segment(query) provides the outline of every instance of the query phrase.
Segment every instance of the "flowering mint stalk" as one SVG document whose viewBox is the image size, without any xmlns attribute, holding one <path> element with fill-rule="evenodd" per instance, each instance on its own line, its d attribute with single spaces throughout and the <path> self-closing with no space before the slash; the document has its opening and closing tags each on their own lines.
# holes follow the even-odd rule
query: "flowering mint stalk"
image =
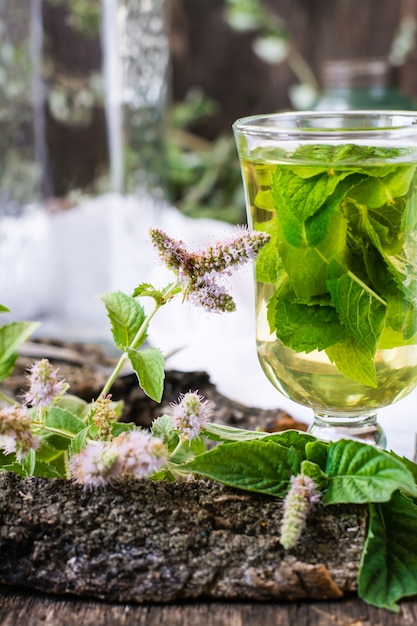
<svg viewBox="0 0 417 626">
<path fill-rule="evenodd" d="M 314 504 L 318 502 L 320 498 L 320 494 L 314 481 L 309 477 L 302 474 L 291 477 L 291 484 L 290 489 L 284 500 L 284 512 L 281 527 L 281 533 L 280 542 L 285 549 L 289 549 L 295 546 L 300 538 L 305 527 L 308 514 Z"/>
<path fill-rule="evenodd" d="M 163 466 L 167 459 L 167 451 L 163 442 L 149 433 L 136 430 L 128 433 L 124 432 L 110 441 L 91 441 L 77 454 L 72 457 L 70 464 L 71 473 L 75 481 L 83 486 L 101 487 L 115 480 L 130 476 L 141 478 L 149 476 L 156 472 Z"/>
<path fill-rule="evenodd" d="M 171 403 L 169 413 L 173 419 L 173 427 L 179 434 L 180 440 L 185 441 L 195 439 L 205 427 L 211 414 L 211 410 L 207 401 L 200 395 L 196 392 L 190 392 L 180 395 L 178 403 Z"/>
<path fill-rule="evenodd" d="M 39 438 L 33 435 L 31 421 L 26 407 L 15 405 L 16 406 L 7 407 L 0 410 L 0 448 L 7 454 L 15 453 L 17 461 L 21 460 L 32 450 L 36 450 L 39 445 Z"/>
<path fill-rule="evenodd" d="M 243 264 L 253 259 L 270 238 L 264 233 L 241 229 L 226 241 L 197 251 L 189 251 L 182 242 L 171 238 L 159 229 L 151 229 L 150 237 L 161 258 L 174 273 L 174 281 L 160 290 L 148 284 L 140 284 L 131 296 L 120 292 L 108 293 L 101 296 L 107 310 L 115 345 L 123 352 L 98 396 L 91 404 L 67 395 L 68 385 L 58 377 L 58 371 L 45 359 L 35 362 L 29 370 L 29 387 L 20 406 L 7 398 L 1 398 L 11 406 L 0 411 L 0 448 L 8 455 L 13 453 L 20 466 L 15 471 L 48 477 L 67 476 L 84 485 L 101 486 L 114 479 L 130 475 L 141 477 L 155 473 L 184 446 L 185 454 L 199 447 L 198 435 L 205 427 L 210 414 L 209 406 L 198 393 L 190 392 L 180 397 L 178 404 L 171 406 L 171 415 L 158 424 L 164 435 L 158 438 L 157 427 L 149 435 L 132 425 L 117 423 L 119 417 L 109 391 L 128 358 L 144 392 L 158 403 L 162 398 L 164 379 L 164 357 L 159 349 L 145 346 L 149 325 L 159 309 L 178 295 L 211 312 L 226 312 L 235 310 L 235 302 L 221 280 Z M 24 342 L 36 325 L 21 323 L 0 328 L 0 347 L 4 346 L 4 354 L 0 354 L 0 382 L 9 372 L 15 360 L 16 347 Z M 138 299 L 143 296 L 152 298 L 155 305 L 147 313 Z M 13 469 L 14 459 L 5 459 L 3 466 Z"/>
<path fill-rule="evenodd" d="M 63 380 L 58 378 L 58 370 L 53 368 L 48 359 L 41 359 L 33 364 L 29 369 L 29 373 L 28 377 L 30 386 L 28 391 L 25 394 L 25 403 L 34 407 L 41 408 L 49 406 L 63 396 L 69 387 Z"/>
<path fill-rule="evenodd" d="M 260 250 L 269 240 L 269 235 L 262 232 L 250 232 L 245 228 L 240 228 L 235 236 L 230 237 L 228 241 L 220 242 L 206 248 L 199 252 L 192 252 L 187 250 L 181 241 L 177 241 L 167 236 L 161 229 L 151 229 L 151 239 L 157 249 L 162 260 L 177 276 L 177 282 L 180 287 L 185 299 L 189 299 L 194 304 L 199 305 L 209 312 L 225 312 L 234 311 L 236 306 L 232 297 L 218 279 L 225 275 L 230 275 L 231 271 L 254 259 Z"/>
<path fill-rule="evenodd" d="M 245 228 L 237 229 L 236 235 L 221 243 L 207 247 L 198 252 L 188 250 L 183 243 L 170 237 L 160 229 L 152 228 L 150 232 L 151 241 L 157 250 L 161 259 L 175 275 L 175 280 L 160 291 L 149 284 L 141 284 L 136 288 L 131 296 L 119 292 L 104 294 L 101 298 L 105 303 L 112 326 L 112 332 L 116 344 L 123 352 L 115 368 L 102 389 L 100 398 L 107 395 L 125 363 L 129 359 L 143 390 L 155 401 L 160 402 L 162 397 L 164 374 L 164 360 L 160 351 L 154 348 L 137 350 L 145 343 L 150 322 L 159 309 L 180 293 L 186 300 L 211 312 L 219 313 L 233 311 L 236 307 L 234 300 L 220 281 L 233 270 L 252 260 L 269 240 L 270 236 L 262 232 L 250 232 Z M 154 301 L 154 308 L 147 314 L 136 298 L 142 296 L 152 297 Z"/>
</svg>

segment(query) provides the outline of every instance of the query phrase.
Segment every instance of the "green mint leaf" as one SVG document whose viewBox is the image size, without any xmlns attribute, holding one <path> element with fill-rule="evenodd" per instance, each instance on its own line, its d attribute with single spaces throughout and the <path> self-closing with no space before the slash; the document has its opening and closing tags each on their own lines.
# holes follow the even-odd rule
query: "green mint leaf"
<svg viewBox="0 0 417 626">
<path fill-rule="evenodd" d="M 237 442 L 250 441 L 264 438 L 269 435 L 263 431 L 255 431 L 243 429 L 221 424 L 213 423 L 209 423 L 205 425 L 204 434 L 210 439 L 216 441 L 229 441 Z"/>
<path fill-rule="evenodd" d="M 301 465 L 301 473 L 305 476 L 307 476 L 313 480 L 317 487 L 320 492 L 324 492 L 327 486 L 328 479 L 326 474 L 320 468 L 317 464 L 307 460 L 304 460 Z"/>
<path fill-rule="evenodd" d="M 64 409 L 79 418 L 80 420 L 85 421 L 88 416 L 91 409 L 91 405 L 81 398 L 72 394 L 67 393 L 63 396 L 57 400 L 54 406 L 59 408 Z"/>
<path fill-rule="evenodd" d="M 198 456 L 200 456 L 206 452 L 206 446 L 204 440 L 199 436 L 183 443 L 177 451 L 173 457 L 171 457 L 171 461 L 176 464 L 181 464 L 186 462 Z"/>
<path fill-rule="evenodd" d="M 20 463 L 14 462 L 8 465 L 4 465 L 3 469 L 17 474 L 23 477 L 31 476 L 49 478 L 66 479 L 66 469 L 65 465 L 64 454 L 61 452 L 56 453 L 54 457 L 47 460 L 45 460 L 39 450 L 35 451 L 31 450 Z M 46 445 L 42 444 L 42 448 Z"/>
<path fill-rule="evenodd" d="M 163 293 L 159 290 L 154 288 L 152 284 L 148 283 L 142 283 L 136 287 L 133 292 L 132 297 L 134 298 L 144 296 L 152 297 L 155 301 L 159 305 L 163 298 Z"/>
<path fill-rule="evenodd" d="M 3 469 L 7 471 L 12 472 L 22 477 L 33 476 L 37 477 L 62 479 L 66 478 L 65 472 L 57 468 L 50 464 L 45 463 L 41 461 L 35 461 L 34 467 L 27 467 L 23 468 L 21 464 L 16 462 L 3 466 Z M 30 474 L 28 470 L 32 471 Z"/>
<path fill-rule="evenodd" d="M 321 143 L 321 144 L 304 145 L 299 147 L 293 152 L 292 156 L 298 160 L 313 161 L 319 161 L 317 168 L 311 168 L 310 165 L 305 168 L 305 175 L 308 176 L 308 172 L 312 169 L 316 172 L 312 175 L 325 171 L 334 166 L 347 168 L 352 167 L 356 170 L 358 161 L 375 159 L 375 164 L 371 170 L 375 176 L 381 176 L 385 175 L 397 167 L 395 164 L 385 164 L 381 166 L 376 163 L 381 159 L 395 159 L 402 155 L 406 155 L 406 150 L 394 147 L 390 148 L 369 146 L 360 146 L 356 144 L 348 144 L 334 145 Z M 297 172 L 303 169 L 297 167 Z M 368 168 L 365 173 L 369 175 Z"/>
<path fill-rule="evenodd" d="M 112 425 L 111 429 L 111 433 L 113 437 L 116 437 L 122 433 L 134 431 L 137 428 L 135 424 L 130 422 L 129 423 L 119 422 L 113 422 Z"/>
<path fill-rule="evenodd" d="M 377 348 L 380 337 L 385 324 L 386 310 L 386 303 L 369 287 L 350 271 L 345 271 L 334 260 L 329 266 L 329 275 L 339 274 L 338 278 L 331 278 L 326 282 L 334 305 L 339 315 L 340 322 L 347 328 L 349 335 L 362 345 L 368 348 L 373 355 Z"/>
<path fill-rule="evenodd" d="M 22 468 L 26 476 L 34 476 L 36 461 L 36 457 L 35 450 L 30 450 L 24 457 L 20 462 Z"/>
<path fill-rule="evenodd" d="M 33 322 L 14 322 L 0 326 L 0 381 L 4 380 L 10 376 L 14 368 L 20 346 L 30 337 L 39 325 L 39 323 Z"/>
<path fill-rule="evenodd" d="M 311 306 L 289 302 L 284 300 L 280 300 L 276 303 L 275 310 L 274 326 L 278 337 L 286 346 L 298 352 L 310 352 L 316 349 L 323 350 L 336 343 L 343 342 L 346 336 L 346 329 L 340 324 L 336 310 L 332 307 L 315 305 Z"/>
<path fill-rule="evenodd" d="M 153 348 L 137 351 L 127 347 L 127 352 L 132 366 L 138 378 L 139 384 L 143 390 L 149 397 L 159 403 L 162 398 L 165 374 L 164 369 L 164 358 L 162 353 L 158 348 Z"/>
<path fill-rule="evenodd" d="M 247 430 L 221 424 L 212 423 L 208 423 L 204 430 L 204 435 L 211 440 L 226 442 L 244 442 L 256 440 L 271 441 L 286 447 L 291 447 L 299 451 L 304 459 L 306 445 L 315 441 L 314 435 L 291 429 L 281 432 L 277 432 L 271 433 L 259 430 L 260 431 Z"/>
<path fill-rule="evenodd" d="M 335 364 L 339 371 L 344 377 L 364 385 L 376 388 L 377 386 L 375 365 L 373 360 L 374 356 L 373 351 L 350 338 L 345 341 L 326 348 L 326 353 L 330 361 Z"/>
<path fill-rule="evenodd" d="M 280 272 L 282 269 L 282 262 L 276 252 L 277 250 L 277 224 L 276 220 L 270 220 L 270 221 L 262 224 L 262 230 L 270 235 L 270 240 L 259 252 L 255 260 L 256 281 L 275 284 L 279 280 Z"/>
<path fill-rule="evenodd" d="M 393 330 L 399 337 L 399 342 L 393 344 L 393 348 L 397 345 L 406 345 L 409 343 L 415 343 L 415 336 L 417 332 L 417 308 L 414 304 L 407 301 L 404 297 L 400 290 L 394 283 L 385 288 L 382 294 L 387 303 L 387 309 L 386 326 L 380 340 L 379 347 L 382 347 L 382 342 L 388 343 L 387 333 L 392 335 Z M 395 340 L 395 336 L 391 338 Z"/>
<path fill-rule="evenodd" d="M 165 441 L 166 438 L 170 438 L 174 430 L 174 425 L 173 418 L 169 415 L 164 414 L 155 419 L 152 423 L 151 430 L 153 436 L 158 437 Z"/>
<path fill-rule="evenodd" d="M 61 431 L 60 433 L 55 433 L 45 432 L 43 435 L 43 439 L 58 450 L 67 450 L 74 436 L 85 429 L 85 422 L 69 411 L 63 408 L 56 406 L 49 409 L 45 423 L 46 426 Z"/>
<path fill-rule="evenodd" d="M 398 612 L 399 608 L 397 602 L 403 598 L 417 594 L 417 507 L 411 500 L 400 493 L 395 492 L 390 502 L 370 506 L 369 526 L 368 533 L 362 556 L 358 581 L 358 594 L 364 601 L 373 606 Z"/>
<path fill-rule="evenodd" d="M 404 242 L 404 231 L 402 225 L 402 221 L 404 213 L 405 203 L 404 199 L 400 197 L 395 204 L 389 207 L 385 205 L 376 209 L 369 209 L 368 213 L 369 221 L 369 225 L 373 228 L 379 239 L 380 245 L 384 252 L 390 255 L 395 255 L 401 252 Z"/>
<path fill-rule="evenodd" d="M 108 316 L 110 320 L 112 333 L 116 346 L 123 350 L 132 343 L 143 323 L 145 318 L 145 313 L 143 308 L 139 302 L 121 291 L 111 292 L 101 295 L 100 298 L 106 306 Z M 146 339 L 146 334 L 144 334 L 139 345 Z"/>
<path fill-rule="evenodd" d="M 339 182 L 348 176 L 351 172 L 341 170 L 336 173 L 332 170 L 307 179 L 303 178 L 287 168 L 282 168 L 274 172 L 271 189 L 277 211 L 281 220 L 281 212 L 285 206 L 286 214 L 292 214 L 298 222 L 303 222 L 318 211 L 326 200 L 335 190 Z"/>
<path fill-rule="evenodd" d="M 160 416 L 154 420 L 151 427 L 152 435 L 159 438 L 167 445 L 169 453 L 173 452 L 177 446 L 179 442 L 179 438 L 178 434 L 174 430 L 174 425 L 173 418 L 169 415 L 163 414 L 165 415 Z M 202 451 L 198 452 L 201 453 Z"/>
<path fill-rule="evenodd" d="M 326 442 L 318 440 L 314 440 L 314 441 L 307 443 L 305 449 L 306 456 L 306 460 L 316 464 L 324 472 L 326 468 L 329 444 Z"/>
<path fill-rule="evenodd" d="M 5 306 L 1 304 L 0 305 L 0 313 L 5 312 L 10 312 L 10 309 L 9 309 Z"/>
<path fill-rule="evenodd" d="M 57 406 L 54 406 L 49 409 L 45 424 L 46 426 L 58 429 L 73 435 L 77 433 L 85 428 L 85 422 L 72 413 L 68 410 Z"/>
<path fill-rule="evenodd" d="M 350 503 L 384 502 L 389 500 L 395 490 L 400 489 L 417 496 L 417 491 L 412 474 L 403 463 L 386 452 L 375 447 L 352 440 L 342 440 L 329 445 L 328 456 L 325 470 L 329 481 L 325 496 L 325 504 Z"/>
<path fill-rule="evenodd" d="M 394 170 L 381 177 L 380 173 L 376 176 L 372 176 L 372 168 L 367 169 L 368 178 L 355 188 L 351 194 L 354 199 L 370 208 L 377 208 L 386 205 L 395 205 L 395 199 L 407 194 L 412 180 L 415 173 L 415 166 L 404 165 L 400 166 L 396 166 Z"/>
<path fill-rule="evenodd" d="M 277 443 L 284 447 L 293 448 L 299 452 L 304 459 L 305 455 L 306 446 L 316 441 L 316 438 L 308 433 L 291 429 L 289 429 L 281 432 L 271 433 L 265 433 L 265 440 Z"/>
<path fill-rule="evenodd" d="M 317 176 L 307 179 L 301 177 L 289 169 L 281 168 L 274 173 L 271 188 L 272 194 L 279 219 L 282 224 L 284 235 L 291 245 L 297 245 L 297 239 L 292 235 L 291 231 L 311 217 L 318 211 L 335 191 L 337 186 L 350 173 L 343 171 L 330 175 L 326 172 Z M 344 196 L 337 195 L 334 200 L 329 202 L 326 206 L 327 212 L 331 214 Z"/>
<path fill-rule="evenodd" d="M 54 462 L 59 456 L 63 455 L 63 451 L 57 449 L 53 446 L 49 444 L 46 440 L 42 438 L 41 444 L 36 451 L 36 460 L 40 462 L 46 463 L 46 464 Z"/>
<path fill-rule="evenodd" d="M 222 444 L 181 466 L 181 471 L 184 470 L 210 478 L 226 485 L 249 491 L 283 497 L 286 493 L 292 475 L 298 474 L 301 466 L 301 458 L 300 453 L 292 448 L 286 448 L 270 441 L 255 440 L 253 441 Z"/>
<path fill-rule="evenodd" d="M 395 233 L 395 211 L 401 206 L 397 203 L 391 223 L 392 232 L 390 238 L 394 243 L 396 238 L 401 244 L 401 248 L 398 253 L 394 245 L 395 252 L 391 253 L 391 246 L 385 247 L 384 242 L 380 237 L 381 231 L 381 225 L 377 225 L 377 219 L 374 211 L 372 222 L 366 206 L 355 202 L 349 198 L 344 204 L 345 212 L 353 229 L 353 235 L 350 242 L 354 242 L 356 236 L 356 247 L 362 242 L 360 251 L 365 255 L 367 250 L 366 243 L 370 243 L 380 254 L 388 270 L 395 282 L 407 299 L 415 305 L 417 304 L 417 267 L 415 261 L 417 253 L 417 243 L 413 234 L 415 229 L 409 225 L 405 229 L 404 222 L 408 217 L 410 209 L 409 205 L 415 206 L 413 202 L 408 202 L 402 221 L 401 232 Z M 411 233 L 405 242 L 404 238 L 404 232 Z"/>
<path fill-rule="evenodd" d="M 347 234 L 347 220 L 338 212 L 333 214 L 328 222 L 324 213 L 320 210 L 316 215 L 305 223 L 297 226 L 300 240 L 297 248 L 280 235 L 277 242 L 278 250 L 278 258 L 281 259 L 289 280 L 290 284 L 298 298 L 303 299 L 326 293 L 327 289 L 326 284 L 328 263 L 333 259 L 343 263 L 347 254 L 346 238 Z"/>
<path fill-rule="evenodd" d="M 88 428 L 84 428 L 77 433 L 73 440 L 72 440 L 68 449 L 71 456 L 80 453 L 85 446 L 87 442 L 89 429 Z"/>
<path fill-rule="evenodd" d="M 399 455 L 392 451 L 389 452 L 389 455 L 396 459 L 406 466 L 413 476 L 416 484 L 417 486 L 417 464 L 406 457 L 402 456 Z"/>
</svg>

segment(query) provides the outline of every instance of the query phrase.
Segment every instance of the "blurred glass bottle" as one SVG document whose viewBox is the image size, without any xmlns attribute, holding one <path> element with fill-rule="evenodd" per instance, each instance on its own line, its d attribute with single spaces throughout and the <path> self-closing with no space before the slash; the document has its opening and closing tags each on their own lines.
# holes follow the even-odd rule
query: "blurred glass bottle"
<svg viewBox="0 0 417 626">
<path fill-rule="evenodd" d="M 314 106 L 314 110 L 368 110 L 373 109 L 414 110 L 416 104 L 405 95 L 393 84 L 392 71 L 386 60 L 377 58 L 332 60 L 324 62 L 321 80 L 323 88 Z"/>
<path fill-rule="evenodd" d="M 134 237 L 134 226 L 144 217 L 140 205 L 134 207 L 136 220 L 125 204 L 135 196 L 161 203 L 165 201 L 164 127 L 169 56 L 165 0 L 0 0 L 0 302 L 12 309 L 14 316 L 57 321 L 59 332 L 67 333 L 70 323 L 95 327 L 94 295 L 112 287 L 118 258 L 114 247 L 125 248 L 123 237 Z"/>
</svg>

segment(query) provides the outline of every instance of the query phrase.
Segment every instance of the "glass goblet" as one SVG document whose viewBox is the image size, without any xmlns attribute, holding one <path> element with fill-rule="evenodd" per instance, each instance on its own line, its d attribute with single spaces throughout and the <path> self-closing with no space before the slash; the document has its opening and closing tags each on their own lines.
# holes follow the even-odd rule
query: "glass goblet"
<svg viewBox="0 0 417 626">
<path fill-rule="evenodd" d="M 347 437 L 386 447 L 385 436 L 377 421 L 377 411 L 409 394 L 417 386 L 417 116 L 416 112 L 384 111 L 300 112 L 253 116 L 237 120 L 233 126 L 243 176 L 249 227 L 269 233 L 270 240 L 255 261 L 256 338 L 259 361 L 267 377 L 280 392 L 296 402 L 313 409 L 314 420 L 308 431 L 320 438 L 330 441 Z"/>
</svg>

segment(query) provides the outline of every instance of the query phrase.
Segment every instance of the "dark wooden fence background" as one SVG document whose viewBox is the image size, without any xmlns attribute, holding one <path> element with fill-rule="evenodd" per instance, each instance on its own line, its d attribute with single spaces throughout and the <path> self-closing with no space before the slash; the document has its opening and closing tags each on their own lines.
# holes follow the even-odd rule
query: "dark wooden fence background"
<svg viewBox="0 0 417 626">
<path fill-rule="evenodd" d="M 172 91 L 174 100 L 182 100 L 190 87 L 198 86 L 219 104 L 219 111 L 198 129 L 211 138 L 220 132 L 229 130 L 232 122 L 239 116 L 291 108 L 287 88 L 298 81 L 286 63 L 273 66 L 261 61 L 250 48 L 255 34 L 238 34 L 230 29 L 224 19 L 225 0 L 170 0 L 171 19 Z M 320 69 L 325 60 L 355 57 L 387 57 L 402 17 L 407 15 L 417 19 L 417 0 L 262 0 L 285 21 L 297 47 L 320 82 Z M 417 100 L 417 49 L 410 53 L 406 63 L 399 68 L 397 74 L 398 85 L 403 92 Z"/>
</svg>

